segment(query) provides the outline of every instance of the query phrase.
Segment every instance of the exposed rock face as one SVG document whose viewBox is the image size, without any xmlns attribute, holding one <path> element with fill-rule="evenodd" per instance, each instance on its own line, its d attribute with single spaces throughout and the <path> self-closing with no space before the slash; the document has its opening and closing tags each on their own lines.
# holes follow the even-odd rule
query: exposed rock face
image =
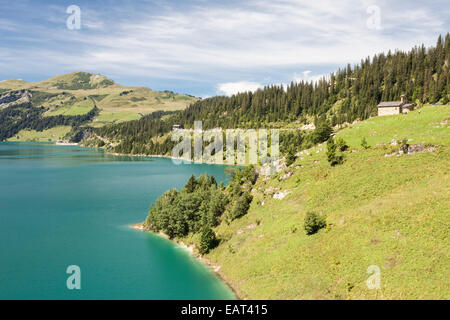
<svg viewBox="0 0 450 320">
<path fill-rule="evenodd" d="M 292 176 L 293 176 L 293 172 L 289 171 L 287 172 L 279 178 L 281 179 L 279 180 L 285 180 Z"/>
<path fill-rule="evenodd" d="M 78 143 L 89 138 L 92 134 L 93 132 L 91 128 L 81 128 L 83 129 L 79 130 L 73 134 L 69 141 Z"/>
<path fill-rule="evenodd" d="M 408 149 L 408 155 L 410 155 L 423 152 L 432 152 L 436 151 L 436 147 L 432 146 L 426 146 L 425 144 L 421 143 L 422 144 L 418 144 L 410 145 Z"/>
<path fill-rule="evenodd" d="M 316 128 L 314 124 L 312 123 L 308 124 L 307 124 L 303 126 L 302 126 L 301 130 L 315 130 Z"/>
<path fill-rule="evenodd" d="M 267 188 L 264 192 L 265 194 L 272 195 L 276 192 L 274 191 L 277 191 L 281 188 L 277 187 L 271 187 Z"/>
<path fill-rule="evenodd" d="M 17 91 L 14 91 L 6 93 L 7 94 L 0 95 L 0 108 L 4 108 L 8 107 L 11 103 L 16 102 L 20 100 L 27 101 L 31 98 L 32 95 L 30 91 L 26 90 L 21 90 Z"/>
<path fill-rule="evenodd" d="M 285 158 L 282 158 L 282 159 L 271 162 L 269 162 L 261 166 L 257 169 L 258 174 L 266 176 L 281 172 L 283 170 L 287 167 Z"/>
<path fill-rule="evenodd" d="M 283 199 L 291 192 L 287 191 L 281 191 L 283 192 L 278 192 L 273 195 L 273 198 L 278 200 L 282 200 Z"/>
<path fill-rule="evenodd" d="M 400 149 L 398 152 L 394 152 L 390 154 L 385 154 L 385 157 L 400 156 L 403 154 L 412 155 L 423 152 L 435 152 L 437 148 L 434 146 L 428 146 L 423 143 L 419 143 L 419 144 L 408 145 L 407 147 L 407 151 L 405 152 L 406 151 Z"/>
</svg>

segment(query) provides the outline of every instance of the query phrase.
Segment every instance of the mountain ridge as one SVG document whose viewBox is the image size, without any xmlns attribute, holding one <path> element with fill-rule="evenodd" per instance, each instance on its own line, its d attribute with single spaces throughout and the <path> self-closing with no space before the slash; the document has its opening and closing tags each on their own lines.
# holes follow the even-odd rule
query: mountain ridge
<svg viewBox="0 0 450 320">
<path fill-rule="evenodd" d="M 8 80 L 0 82 L 0 113 L 9 107 L 13 108 L 22 103 L 29 103 L 33 107 L 38 108 L 43 107 L 46 112 L 40 113 L 42 117 L 59 116 L 80 116 L 85 115 L 91 111 L 95 105 L 98 109 L 96 116 L 81 126 L 86 127 L 100 127 L 109 124 L 139 119 L 144 116 L 158 111 L 171 112 L 184 109 L 199 98 L 184 94 L 177 94 L 170 91 L 154 91 L 145 87 L 130 87 L 117 84 L 103 75 L 84 72 L 73 72 L 73 73 L 58 75 L 42 81 L 32 82 L 27 82 L 23 80 Z M 45 140 L 46 136 L 36 132 L 35 128 L 23 128 L 29 131 L 20 133 L 14 131 L 13 127 L 7 126 L 8 130 L 0 135 L 4 138 L 17 140 L 23 138 L 28 140 L 35 136 Z M 53 134 L 46 139 L 52 141 L 62 139 L 70 139 L 64 135 L 55 138 Z M 4 123 L 0 123 L 4 128 L 7 119 L 3 118 Z M 71 130 L 64 130 L 67 134 Z M 13 121 L 21 121 L 19 118 Z M 45 130 L 52 128 L 47 126 Z"/>
</svg>

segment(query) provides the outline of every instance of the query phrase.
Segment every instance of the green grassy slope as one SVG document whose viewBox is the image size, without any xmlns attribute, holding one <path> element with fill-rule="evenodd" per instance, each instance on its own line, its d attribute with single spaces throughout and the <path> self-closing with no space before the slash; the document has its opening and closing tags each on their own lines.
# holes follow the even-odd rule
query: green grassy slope
<svg viewBox="0 0 450 320">
<path fill-rule="evenodd" d="M 22 80 L 8 80 L 0 82 L 0 94 L 5 94 L 9 91 L 26 89 L 32 92 L 31 101 L 35 107 L 43 106 L 48 109 L 44 116 L 65 115 L 80 115 L 88 113 L 93 107 L 93 100 L 99 109 L 99 115 L 86 125 L 97 127 L 112 123 L 116 123 L 138 119 L 142 116 L 159 110 L 170 111 L 182 110 L 198 99 L 191 96 L 164 91 L 158 92 L 142 87 L 127 87 L 119 85 L 101 75 L 82 72 L 76 72 L 57 76 L 40 82 L 26 82 Z"/>
<path fill-rule="evenodd" d="M 9 138 L 8 141 L 33 141 L 46 142 L 50 141 L 55 142 L 63 139 L 66 134 L 70 132 L 71 128 L 70 126 L 57 126 L 50 129 L 44 130 L 40 132 L 35 130 L 21 130 L 18 134 L 13 137 Z"/>
<path fill-rule="evenodd" d="M 310 149 L 310 155 L 301 155 L 294 164 L 276 176 L 267 179 L 260 177 L 255 187 L 254 198 L 248 214 L 228 225 L 224 223 L 215 229 L 223 242 L 206 257 L 221 267 L 220 272 L 242 297 L 254 299 L 401 299 L 450 298 L 450 248 L 449 243 L 450 217 L 450 182 L 449 175 L 450 153 L 450 106 L 424 107 L 407 115 L 373 118 L 342 130 L 338 135 L 346 140 L 352 151 L 346 152 L 346 163 L 331 168 L 326 159 L 326 144 Z M 411 144 L 423 142 L 437 146 L 436 151 L 389 157 L 384 156 L 397 149 L 390 145 L 391 139 L 412 139 Z M 305 234 L 303 223 L 307 210 L 327 214 L 328 227 L 311 236 Z M 369 290 L 366 285 L 367 269 L 371 264 L 381 268 L 381 290 Z M 278 200 L 267 194 L 271 186 L 290 193 L 283 199 Z M 359 145 L 364 135 L 371 148 L 365 150 Z M 279 179 L 286 171 L 293 171 L 293 176 L 286 179 Z"/>
</svg>

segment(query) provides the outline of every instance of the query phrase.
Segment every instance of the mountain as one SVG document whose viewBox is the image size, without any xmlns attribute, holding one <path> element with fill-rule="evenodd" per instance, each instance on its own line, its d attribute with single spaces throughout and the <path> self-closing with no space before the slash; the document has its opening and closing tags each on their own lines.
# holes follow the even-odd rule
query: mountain
<svg viewBox="0 0 450 320">
<path fill-rule="evenodd" d="M 93 117 L 76 126 L 89 127 L 101 127 L 107 124 L 118 123 L 137 119 L 157 111 L 171 112 L 183 109 L 199 99 L 188 95 L 178 94 L 169 91 L 159 92 L 143 87 L 128 87 L 119 85 L 102 75 L 83 72 L 60 75 L 40 82 L 28 82 L 21 80 L 0 81 L 0 124 L 5 130 L 7 119 L 1 115 L 9 112 L 8 109 L 22 107 L 26 104 L 34 109 L 30 109 L 33 115 L 37 115 L 42 118 L 48 118 L 53 119 L 43 126 L 33 127 L 29 125 L 24 126 L 20 125 L 21 121 L 16 117 L 14 121 L 23 132 L 8 127 L 8 132 L 4 132 L 0 135 L 1 139 L 30 140 L 57 140 L 63 137 L 73 129 L 74 125 L 59 125 L 73 120 L 56 120 L 52 117 L 69 117 L 86 115 L 96 107 L 98 109 Z M 42 108 L 40 112 L 36 113 L 36 108 Z M 57 137 L 55 131 L 59 132 Z"/>
</svg>

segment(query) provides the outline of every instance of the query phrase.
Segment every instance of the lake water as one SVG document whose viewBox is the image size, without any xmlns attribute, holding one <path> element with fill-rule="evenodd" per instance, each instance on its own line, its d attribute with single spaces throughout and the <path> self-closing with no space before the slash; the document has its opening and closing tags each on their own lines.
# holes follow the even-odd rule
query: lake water
<svg viewBox="0 0 450 320">
<path fill-rule="evenodd" d="M 224 167 L 201 164 L 174 165 L 170 159 L 113 156 L 96 149 L 36 143 L 0 143 L 0 299 L 233 299 L 233 293 L 211 270 L 199 262 L 186 251 L 170 241 L 155 235 L 130 229 L 129 225 L 143 221 L 146 217 L 150 204 L 165 191 L 172 188 L 181 188 L 192 174 L 199 175 L 206 172 L 220 181 L 225 181 Z M 70 275 L 65 272 L 69 265 L 78 265 L 81 270 L 81 290 L 68 290 L 65 283 Z"/>
</svg>

